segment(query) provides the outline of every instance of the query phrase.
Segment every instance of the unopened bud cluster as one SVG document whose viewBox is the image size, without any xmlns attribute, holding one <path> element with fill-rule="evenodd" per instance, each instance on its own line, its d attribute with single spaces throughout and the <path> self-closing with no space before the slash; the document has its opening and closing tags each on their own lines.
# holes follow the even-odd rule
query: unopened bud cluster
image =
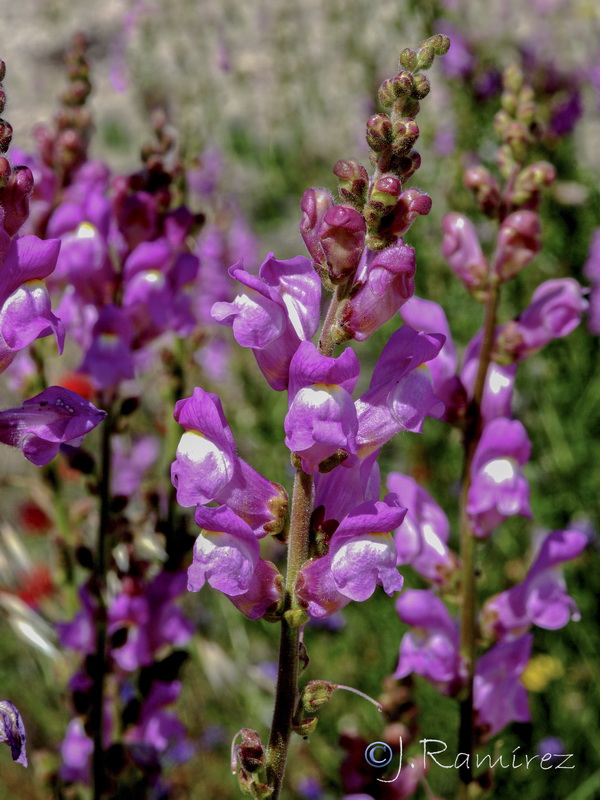
<svg viewBox="0 0 600 800">
<path fill-rule="evenodd" d="M 536 106 L 531 88 L 524 81 L 521 71 L 514 66 L 505 71 L 502 98 L 502 108 L 495 117 L 495 127 L 501 141 L 497 154 L 498 169 L 505 180 L 504 187 L 486 166 L 480 165 L 469 168 L 464 175 L 464 185 L 472 191 L 479 208 L 484 214 L 501 223 L 491 265 L 481 250 L 474 224 L 461 214 L 448 214 L 444 220 L 443 254 L 451 268 L 477 300 L 483 301 L 487 299 L 490 282 L 502 282 L 512 279 L 536 256 L 541 246 L 541 228 L 538 213 L 542 190 L 552 184 L 556 175 L 554 167 L 545 161 L 524 165 L 529 149 L 541 135 L 541 130 L 536 124 Z"/>
<path fill-rule="evenodd" d="M 85 162 L 92 130 L 92 114 L 86 106 L 92 88 L 90 78 L 90 69 L 86 54 L 88 45 L 83 34 L 75 34 L 71 46 L 65 57 L 66 70 L 68 85 L 60 97 L 61 107 L 55 116 L 55 132 L 41 125 L 36 131 L 40 153 L 46 165 L 52 169 L 60 176 L 63 186 L 69 185 L 74 172 Z"/>
<path fill-rule="evenodd" d="M 421 43 L 417 50 L 406 49 L 401 53 L 398 73 L 381 84 L 379 98 L 386 111 L 372 116 L 367 122 L 366 139 L 372 151 L 370 160 L 375 169 L 371 176 L 359 161 L 352 159 L 338 161 L 332 170 L 338 179 L 339 204 L 326 189 L 312 188 L 305 191 L 301 204 L 303 214 L 300 230 L 316 270 L 326 288 L 331 291 L 337 287 L 339 304 L 334 326 L 334 337 L 337 344 L 350 338 L 365 339 L 392 316 L 413 293 L 414 251 L 401 240 L 417 216 L 429 214 L 432 203 L 430 197 L 418 188 L 405 189 L 404 184 L 420 166 L 420 156 L 413 147 L 420 133 L 415 118 L 419 111 L 419 102 L 429 93 L 429 81 L 420 71 L 430 67 L 435 56 L 448 52 L 449 38 L 437 35 Z"/>
</svg>

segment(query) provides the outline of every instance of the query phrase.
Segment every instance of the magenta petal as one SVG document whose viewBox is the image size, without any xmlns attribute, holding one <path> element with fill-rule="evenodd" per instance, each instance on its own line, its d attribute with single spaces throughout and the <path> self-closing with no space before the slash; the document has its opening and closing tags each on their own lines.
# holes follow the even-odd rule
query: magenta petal
<svg viewBox="0 0 600 800">
<path fill-rule="evenodd" d="M 254 620 L 263 617 L 270 608 L 274 607 L 280 602 L 282 593 L 283 579 L 276 567 L 270 562 L 259 559 L 248 589 L 244 594 L 230 595 L 231 602 L 249 619 Z"/>
<path fill-rule="evenodd" d="M 227 507 L 209 508 L 197 506 L 195 520 L 203 529 L 203 533 L 198 537 L 194 546 L 193 561 L 188 571 L 188 590 L 198 591 L 206 581 L 213 587 L 229 595 L 242 594 L 248 590 L 259 558 L 259 544 L 250 527 Z"/>
</svg>

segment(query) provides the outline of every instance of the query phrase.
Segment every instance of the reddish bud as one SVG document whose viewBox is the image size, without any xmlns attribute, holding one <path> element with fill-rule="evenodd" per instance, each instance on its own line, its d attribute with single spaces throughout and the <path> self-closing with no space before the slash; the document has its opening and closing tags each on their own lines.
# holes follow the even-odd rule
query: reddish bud
<svg viewBox="0 0 600 800">
<path fill-rule="evenodd" d="M 402 155 L 408 152 L 412 147 L 416 141 L 419 135 L 419 129 L 417 124 L 414 119 L 406 118 L 402 118 L 393 122 L 392 131 L 393 140 L 392 143 L 394 154 L 398 155 Z"/>
<path fill-rule="evenodd" d="M 520 210 L 509 215 L 502 224 L 499 231 L 494 259 L 494 271 L 504 281 L 513 277 L 532 261 L 541 248 L 541 228 L 539 218 L 535 212 L 528 210 Z"/>
<path fill-rule="evenodd" d="M 382 113 L 371 116 L 366 125 L 366 141 L 370 148 L 376 152 L 381 152 L 389 148 L 392 138 L 392 124 L 388 115 Z"/>
<path fill-rule="evenodd" d="M 390 220 L 384 227 L 382 232 L 385 234 L 392 234 L 395 236 L 402 236 L 410 227 L 417 216 L 429 214 L 432 206 L 432 200 L 426 193 L 415 187 L 413 187 L 401 193 Z"/>
<path fill-rule="evenodd" d="M 409 96 L 413 92 L 415 79 L 411 72 L 407 71 L 402 71 L 392 78 L 392 90 L 394 97 L 398 99 L 400 98 Z"/>
<path fill-rule="evenodd" d="M 0 192 L 0 206 L 4 212 L 4 230 L 12 237 L 20 228 L 26 220 L 29 214 L 29 199 L 34 186 L 33 176 L 29 168 L 22 166 L 13 169 L 11 174 Z"/>
<path fill-rule="evenodd" d="M 362 206 L 364 204 L 366 191 L 369 180 L 369 176 L 364 166 L 357 161 L 353 159 L 351 160 L 341 160 L 336 163 L 333 169 L 334 174 L 339 178 L 339 185 L 338 190 L 342 200 Z"/>
<path fill-rule="evenodd" d="M 346 206 L 338 205 L 331 208 L 326 212 L 320 234 L 321 245 L 324 251 L 329 273 L 332 283 L 341 283 L 347 281 L 357 269 L 364 248 L 366 231 L 366 224 L 364 218 L 353 208 Z"/>
<path fill-rule="evenodd" d="M 310 255 L 315 263 L 324 266 L 325 260 L 319 236 L 325 215 L 334 204 L 333 198 L 327 190 L 318 188 L 309 188 L 304 193 L 300 205 L 302 212 L 302 216 L 300 224 L 300 232 Z"/>
<path fill-rule="evenodd" d="M 464 175 L 464 186 L 474 192 L 478 204 L 483 213 L 489 216 L 495 216 L 500 204 L 500 189 L 497 181 L 488 169 L 480 165 L 467 170 Z"/>
<path fill-rule="evenodd" d="M 0 153 L 6 153 L 9 148 L 12 139 L 12 135 L 13 131 L 12 126 L 6 120 L 0 119 Z"/>
<path fill-rule="evenodd" d="M 413 97 L 419 100 L 423 99 L 429 94 L 431 86 L 429 80 L 424 74 L 419 74 L 414 77 L 414 86 L 412 94 Z"/>
<path fill-rule="evenodd" d="M 445 216 L 443 220 L 444 237 L 442 243 L 442 253 L 454 273 L 470 291 L 479 291 L 484 287 L 487 281 L 489 270 L 487 262 L 481 248 L 473 223 L 466 217 L 457 213 L 450 213 Z"/>
</svg>

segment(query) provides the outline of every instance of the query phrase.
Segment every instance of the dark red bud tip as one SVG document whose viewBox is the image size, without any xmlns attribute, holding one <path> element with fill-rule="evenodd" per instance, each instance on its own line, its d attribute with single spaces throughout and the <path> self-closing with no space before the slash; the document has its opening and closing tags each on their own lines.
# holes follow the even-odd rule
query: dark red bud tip
<svg viewBox="0 0 600 800">
<path fill-rule="evenodd" d="M 401 191 L 401 182 L 397 177 L 388 175 L 377 180 L 374 185 L 374 190 L 378 192 L 383 192 L 398 197 Z"/>
<path fill-rule="evenodd" d="M 353 160 L 340 160 L 334 165 L 333 172 L 340 180 L 351 181 L 358 179 L 368 181 L 368 174 L 364 166 L 357 161 L 352 159 Z"/>
<path fill-rule="evenodd" d="M 343 228 L 349 231 L 360 231 L 365 229 L 365 222 L 363 217 L 355 209 L 344 206 L 338 205 L 329 209 L 325 215 L 324 222 L 331 227 L 339 228 Z"/>
<path fill-rule="evenodd" d="M 407 96 L 411 94 L 414 88 L 414 78 L 411 72 L 405 71 L 400 71 L 392 80 L 392 90 L 395 97 L 399 98 Z"/>
<path fill-rule="evenodd" d="M 6 73 L 6 65 L 4 61 L 0 59 L 0 84 L 4 81 Z"/>
</svg>

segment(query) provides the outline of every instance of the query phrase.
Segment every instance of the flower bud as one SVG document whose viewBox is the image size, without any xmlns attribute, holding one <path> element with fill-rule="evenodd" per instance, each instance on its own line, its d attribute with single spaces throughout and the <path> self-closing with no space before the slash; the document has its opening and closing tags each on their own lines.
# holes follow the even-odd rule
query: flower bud
<svg viewBox="0 0 600 800">
<path fill-rule="evenodd" d="M 347 281 L 357 269 L 364 248 L 366 231 L 366 224 L 364 218 L 352 207 L 339 205 L 330 207 L 325 215 L 320 234 L 320 239 L 327 264 L 331 281 L 335 284 Z"/>
<path fill-rule="evenodd" d="M 369 180 L 368 174 L 364 166 L 354 159 L 349 160 L 339 160 L 335 165 L 333 169 L 334 174 L 339 178 L 339 184 L 338 191 L 343 201 L 348 202 L 362 206 L 365 201 L 365 195 Z"/>
<path fill-rule="evenodd" d="M 417 124 L 414 119 L 408 118 L 401 118 L 394 122 L 392 128 L 392 147 L 395 155 L 402 155 L 408 152 L 412 147 L 416 141 L 419 135 L 419 129 Z"/>
<path fill-rule="evenodd" d="M 487 280 L 489 270 L 487 262 L 481 248 L 473 223 L 466 217 L 457 213 L 450 213 L 445 216 L 442 224 L 444 232 L 444 237 L 442 243 L 442 253 L 452 270 L 470 291 L 479 290 L 484 286 Z"/>
<path fill-rule="evenodd" d="M 421 157 L 417 150 L 410 150 L 409 152 L 401 155 L 394 156 L 390 164 L 390 171 L 393 171 L 399 177 L 403 184 L 406 183 L 419 168 L 421 164 Z"/>
<path fill-rule="evenodd" d="M 0 87 L 0 114 L 3 113 L 5 107 L 6 101 L 6 94 L 4 90 Z"/>
<path fill-rule="evenodd" d="M 318 718 L 314 717 L 302 719 L 302 722 L 293 725 L 293 729 L 295 733 L 301 736 L 305 739 L 314 732 L 316 728 L 318 723 Z"/>
<path fill-rule="evenodd" d="M 1 84 L 4 80 L 6 72 L 6 65 L 4 61 L 0 59 L 0 82 Z"/>
<path fill-rule="evenodd" d="M 237 749 L 240 765 L 245 772 L 253 773 L 257 771 L 265 765 L 265 752 L 258 732 L 245 728 L 240 731 L 243 740 L 241 745 Z"/>
<path fill-rule="evenodd" d="M 383 228 L 382 233 L 396 236 L 402 236 L 410 227 L 417 216 L 429 214 L 432 206 L 432 200 L 426 193 L 415 187 L 403 191 L 394 209 L 392 217 Z"/>
<path fill-rule="evenodd" d="M 405 117 L 409 117 L 414 119 L 419 114 L 420 108 L 420 103 L 413 97 L 409 97 L 405 102 L 403 106 L 403 113 Z"/>
<path fill-rule="evenodd" d="M 337 687 L 329 682 L 321 680 L 313 680 L 306 684 L 302 693 L 301 700 L 304 710 L 308 713 L 315 712 L 324 706 L 333 694 Z"/>
<path fill-rule="evenodd" d="M 392 78 L 392 90 L 394 97 L 398 99 L 404 97 L 406 97 L 412 94 L 414 87 L 414 78 L 411 72 L 407 71 L 402 71 Z"/>
<path fill-rule="evenodd" d="M 12 135 L 13 131 L 12 126 L 5 119 L 0 119 L 0 153 L 6 153 L 9 148 L 12 139 Z"/>
<path fill-rule="evenodd" d="M 334 204 L 332 196 L 327 190 L 318 188 L 309 188 L 304 193 L 300 205 L 302 212 L 302 216 L 300 224 L 300 232 L 309 253 L 316 264 L 325 266 L 325 258 L 321 245 L 319 235 L 325 215 Z"/>
<path fill-rule="evenodd" d="M 443 56 L 448 52 L 451 43 L 450 39 L 447 35 L 443 34 L 435 34 L 427 40 L 434 50 L 436 56 Z"/>
<path fill-rule="evenodd" d="M 539 218 L 535 212 L 527 210 L 520 210 L 509 215 L 502 224 L 499 231 L 493 263 L 496 274 L 505 281 L 510 279 L 527 266 L 539 251 L 541 246 L 541 228 Z"/>
<path fill-rule="evenodd" d="M 381 218 L 381 216 L 390 211 L 395 206 L 402 189 L 401 181 L 395 176 L 390 174 L 386 174 L 376 180 L 371 190 L 365 214 L 366 219 L 370 222 L 375 222 Z"/>
<path fill-rule="evenodd" d="M 500 189 L 496 179 L 487 168 L 481 165 L 467 170 L 464 175 L 464 185 L 474 193 L 479 207 L 486 215 L 492 217 L 496 215 L 500 204 Z"/>
<path fill-rule="evenodd" d="M 393 87 L 393 78 L 388 78 L 381 84 L 378 90 L 378 97 L 382 106 L 387 107 L 392 106 L 396 98 L 395 97 Z"/>
<path fill-rule="evenodd" d="M 366 127 L 366 139 L 367 143 L 372 150 L 376 152 L 381 152 L 389 148 L 392 138 L 392 124 L 388 115 L 382 113 L 371 116 L 367 122 Z"/>
<path fill-rule="evenodd" d="M 523 74 L 520 68 L 516 64 L 512 64 L 503 72 L 503 88 L 516 94 L 520 91 L 523 85 Z"/>
<path fill-rule="evenodd" d="M 413 72 L 417 66 L 417 53 L 413 50 L 409 48 L 405 48 L 402 52 L 399 59 L 399 68 Z"/>
<path fill-rule="evenodd" d="M 34 187 L 33 175 L 28 167 L 14 167 L 4 186 L 0 191 L 0 207 L 4 212 L 4 230 L 12 237 L 21 227 L 27 219 L 29 214 L 29 199 Z"/>
<path fill-rule="evenodd" d="M 550 186 L 554 181 L 556 177 L 556 170 L 549 162 L 537 162 L 528 166 L 521 171 L 516 179 L 513 192 L 511 194 L 511 203 L 516 206 L 531 205 L 538 205 L 540 192 L 542 188 Z"/>
<path fill-rule="evenodd" d="M 429 42 L 425 42 L 419 48 L 417 56 L 418 56 L 417 67 L 419 69 L 428 69 L 432 66 L 435 56 L 435 51 Z"/>
<path fill-rule="evenodd" d="M 414 86 L 412 96 L 413 97 L 419 100 L 423 99 L 429 94 L 431 86 L 429 79 L 423 74 L 419 74 L 414 77 Z"/>
<path fill-rule="evenodd" d="M 502 137 L 504 142 L 509 145 L 514 156 L 518 162 L 523 162 L 526 156 L 527 146 L 531 140 L 530 132 L 525 124 L 517 121 L 512 121 L 505 129 Z"/>
</svg>

